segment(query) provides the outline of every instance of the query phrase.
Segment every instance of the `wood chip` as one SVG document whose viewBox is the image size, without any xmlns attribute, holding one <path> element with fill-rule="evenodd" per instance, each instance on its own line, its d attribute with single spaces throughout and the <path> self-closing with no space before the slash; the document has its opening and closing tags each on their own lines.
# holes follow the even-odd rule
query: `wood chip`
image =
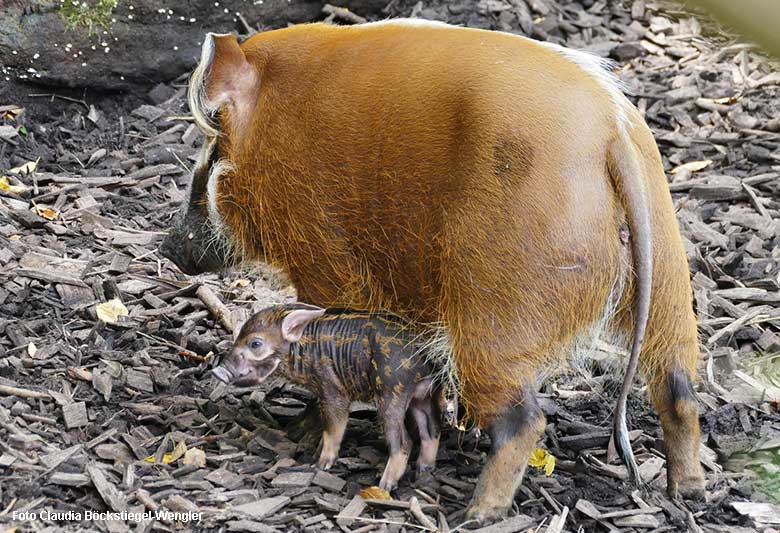
<svg viewBox="0 0 780 533">
<path fill-rule="evenodd" d="M 116 488 L 114 484 L 108 481 L 103 471 L 97 466 L 93 464 L 87 466 L 87 472 L 99 494 L 110 509 L 116 512 L 121 512 L 127 510 L 127 504 L 125 496 Z"/>
</svg>

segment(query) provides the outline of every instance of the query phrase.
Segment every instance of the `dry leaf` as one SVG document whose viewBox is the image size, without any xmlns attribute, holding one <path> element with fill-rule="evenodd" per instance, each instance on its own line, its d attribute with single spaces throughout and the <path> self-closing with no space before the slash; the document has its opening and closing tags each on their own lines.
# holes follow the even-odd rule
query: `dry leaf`
<svg viewBox="0 0 780 533">
<path fill-rule="evenodd" d="M 13 119 L 24 111 L 24 108 L 14 105 L 9 106 L 3 106 L 3 112 L 1 116 L 6 119 L 11 120 Z"/>
<path fill-rule="evenodd" d="M 117 323 L 119 316 L 128 316 L 129 312 L 122 302 L 117 298 L 105 302 L 97 305 L 96 308 L 96 313 L 99 320 L 106 323 L 113 324 Z"/>
<path fill-rule="evenodd" d="M 18 195 L 23 193 L 28 190 L 26 186 L 20 185 L 14 185 L 10 184 L 8 178 L 5 176 L 0 176 L 0 190 L 6 190 L 10 192 Z"/>
<path fill-rule="evenodd" d="M 691 172 L 695 172 L 704 169 L 712 163 L 712 160 L 701 160 L 699 161 L 692 161 L 678 166 L 671 170 L 671 174 L 676 174 L 681 171 L 686 170 Z"/>
<path fill-rule="evenodd" d="M 175 461 L 184 456 L 187 451 L 186 443 L 182 440 L 175 446 L 172 452 L 164 454 L 163 461 L 164 464 L 169 464 Z"/>
<path fill-rule="evenodd" d="M 554 470 L 556 461 L 554 456 L 550 454 L 545 449 L 535 448 L 533 451 L 529 460 L 529 465 L 544 471 L 547 476 L 550 476 Z"/>
<path fill-rule="evenodd" d="M 22 174 L 29 174 L 35 172 L 37 168 L 40 158 L 38 158 L 34 161 L 30 161 L 20 166 L 12 168 L 8 172 L 15 175 Z"/>
<path fill-rule="evenodd" d="M 36 353 L 37 353 L 38 349 L 34 343 L 30 342 L 28 345 L 27 350 L 28 355 L 32 358 L 34 358 Z"/>
<path fill-rule="evenodd" d="M 101 359 L 102 362 L 106 365 L 106 369 L 109 375 L 114 378 L 118 378 L 122 376 L 123 372 L 123 366 L 118 362 L 113 360 Z"/>
<path fill-rule="evenodd" d="M 200 468 L 205 467 L 206 463 L 206 454 L 201 449 L 197 448 L 193 448 L 187 450 L 184 455 L 183 462 L 184 465 L 188 465 L 193 464 Z"/>
<path fill-rule="evenodd" d="M 37 214 L 47 220 L 55 220 L 58 216 L 58 212 L 53 209 L 46 207 L 42 207 L 38 205 L 33 204 Z"/>
<path fill-rule="evenodd" d="M 15 234 L 16 235 L 11 235 L 9 238 L 10 241 L 18 241 L 21 239 L 21 235 Z"/>
<path fill-rule="evenodd" d="M 361 489 L 360 496 L 364 499 L 388 500 L 392 500 L 392 498 L 389 493 L 389 492 L 376 486 L 372 486 L 362 490 Z"/>
<path fill-rule="evenodd" d="M 185 456 L 187 452 L 187 448 L 184 441 L 180 441 L 171 452 L 164 453 L 161 462 L 163 464 L 170 464 L 174 462 L 183 456 Z M 151 463 L 155 463 L 155 456 L 149 456 L 144 459 L 145 462 Z M 205 455 L 204 457 L 204 463 L 205 461 Z"/>
</svg>

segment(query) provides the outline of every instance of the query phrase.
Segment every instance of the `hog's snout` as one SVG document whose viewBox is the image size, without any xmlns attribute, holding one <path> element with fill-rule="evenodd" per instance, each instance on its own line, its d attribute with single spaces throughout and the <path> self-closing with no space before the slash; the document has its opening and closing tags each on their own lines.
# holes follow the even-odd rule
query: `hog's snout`
<svg viewBox="0 0 780 533">
<path fill-rule="evenodd" d="M 182 243 L 175 242 L 175 237 L 169 233 L 162 243 L 159 249 L 161 255 L 170 260 L 184 273 L 188 275 L 195 275 L 201 273 L 193 260 L 191 251 Z"/>
<path fill-rule="evenodd" d="M 208 222 L 189 213 L 186 218 L 173 226 L 159 248 L 160 254 L 173 262 L 184 273 L 188 275 L 194 275 L 206 272 L 217 272 L 230 267 L 228 246 L 226 241 L 212 230 Z"/>
</svg>

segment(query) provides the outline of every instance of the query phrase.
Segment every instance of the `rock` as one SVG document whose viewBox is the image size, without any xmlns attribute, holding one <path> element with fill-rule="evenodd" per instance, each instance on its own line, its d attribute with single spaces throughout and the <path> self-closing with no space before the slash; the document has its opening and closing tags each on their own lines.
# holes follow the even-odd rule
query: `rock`
<svg viewBox="0 0 780 533">
<path fill-rule="evenodd" d="M 105 90 L 124 90 L 154 87 L 149 95 L 156 104 L 167 99 L 167 91 L 154 85 L 172 80 L 193 69 L 200 55 L 201 45 L 206 32 L 226 33 L 244 29 L 237 20 L 237 11 L 251 25 L 265 29 L 283 27 L 290 23 L 298 23 L 316 20 L 320 15 L 324 0 L 266 0 L 262 2 L 248 2 L 241 0 L 222 0 L 217 7 L 213 0 L 194 0 L 190 2 L 175 3 L 168 9 L 161 8 L 158 0 L 135 0 L 131 2 L 120 2 L 111 14 L 112 22 L 105 35 L 99 30 L 90 35 L 84 27 L 69 28 L 60 12 L 60 2 L 49 0 L 32 0 L 27 2 L 4 2 L 0 17 L 0 55 L 3 65 L 23 81 L 33 81 L 37 84 L 66 87 L 86 87 Z M 354 12 L 383 19 L 381 9 L 387 4 L 385 0 L 356 0 L 338 3 Z"/>
<path fill-rule="evenodd" d="M 164 83 L 159 83 L 148 93 L 149 97 L 154 104 L 161 104 L 170 98 L 175 94 L 175 90 L 169 85 Z"/>
<path fill-rule="evenodd" d="M 614 59 L 620 62 L 626 62 L 641 56 L 646 55 L 647 51 L 637 42 L 626 42 L 618 45 L 611 49 L 609 56 Z"/>
</svg>

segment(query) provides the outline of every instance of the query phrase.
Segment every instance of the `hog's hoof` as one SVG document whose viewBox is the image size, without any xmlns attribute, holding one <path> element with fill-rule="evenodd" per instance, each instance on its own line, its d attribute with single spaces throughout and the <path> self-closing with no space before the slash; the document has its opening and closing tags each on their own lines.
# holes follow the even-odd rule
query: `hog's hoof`
<svg viewBox="0 0 780 533">
<path fill-rule="evenodd" d="M 488 521 L 503 518 L 509 513 L 509 507 L 492 507 L 471 503 L 465 512 L 464 517 L 465 521 L 475 521 L 481 524 Z"/>
<path fill-rule="evenodd" d="M 669 484 L 668 491 L 671 498 L 681 498 L 699 501 L 704 500 L 706 495 L 705 486 L 705 480 L 700 477 L 689 477 L 674 483 L 670 482 Z"/>
</svg>

